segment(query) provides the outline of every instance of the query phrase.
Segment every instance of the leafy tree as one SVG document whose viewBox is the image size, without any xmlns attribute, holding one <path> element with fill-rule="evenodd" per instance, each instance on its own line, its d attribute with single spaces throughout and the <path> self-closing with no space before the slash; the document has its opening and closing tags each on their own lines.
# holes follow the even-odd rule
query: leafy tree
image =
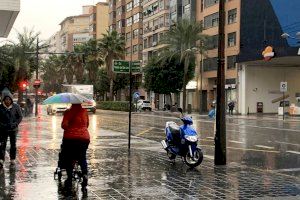
<svg viewBox="0 0 300 200">
<path fill-rule="evenodd" d="M 97 78 L 98 77 L 96 80 L 96 84 L 94 85 L 94 89 L 95 93 L 100 95 L 101 96 L 105 96 L 108 91 L 109 93 L 109 78 L 105 69 L 101 68 L 98 72 Z"/>
<path fill-rule="evenodd" d="M 159 57 L 150 59 L 144 70 L 145 80 L 144 87 L 148 90 L 154 91 L 156 93 L 164 94 L 177 93 L 181 90 L 183 86 L 184 68 L 184 64 L 180 60 L 180 56 L 174 56 L 169 59 L 164 59 L 164 54 Z M 188 66 L 187 79 L 189 81 L 194 77 L 195 65 L 195 57 L 191 58 Z"/>
<path fill-rule="evenodd" d="M 124 56 L 125 48 L 125 38 L 116 31 L 114 30 L 110 32 L 108 30 L 106 34 L 103 34 L 103 38 L 99 40 L 99 48 L 103 56 L 106 65 L 106 69 L 110 80 L 110 100 L 113 100 L 113 88 L 115 76 L 113 72 L 112 65 L 113 60 L 122 58 Z"/>
<path fill-rule="evenodd" d="M 188 82 L 188 70 L 190 61 L 194 58 L 196 53 L 204 51 L 203 43 L 206 39 L 207 36 L 202 34 L 202 25 L 198 22 L 192 21 L 185 19 L 183 19 L 170 28 L 170 29 L 164 36 L 161 42 L 162 44 L 166 44 L 166 52 L 170 55 L 166 57 L 171 57 L 177 54 L 181 55 L 180 56 L 180 62 L 184 62 L 184 72 L 182 90 L 183 88 L 183 112 L 186 108 L 186 86 Z"/>
</svg>

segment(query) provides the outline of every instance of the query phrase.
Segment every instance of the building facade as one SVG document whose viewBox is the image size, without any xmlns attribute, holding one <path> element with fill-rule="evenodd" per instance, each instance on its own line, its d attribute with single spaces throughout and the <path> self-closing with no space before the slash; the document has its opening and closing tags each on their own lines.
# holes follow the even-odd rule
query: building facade
<svg viewBox="0 0 300 200">
<path fill-rule="evenodd" d="M 281 67 L 288 66 L 281 61 L 284 57 L 292 55 L 297 55 L 297 49 L 295 49 L 295 43 L 290 38 L 282 39 L 281 36 L 285 30 L 295 33 L 300 30 L 299 24 L 297 20 L 300 16 L 298 10 L 300 7 L 300 2 L 295 0 L 290 1 L 278 0 L 256 0 L 252 1 L 242 0 L 228 0 L 225 4 L 226 19 L 225 20 L 225 55 L 226 83 L 225 87 L 226 93 L 226 102 L 232 101 L 236 102 L 236 112 L 245 114 L 249 104 L 250 112 L 256 112 L 256 103 L 263 101 L 262 99 L 247 101 L 255 98 L 250 95 L 257 95 L 246 91 L 251 90 L 244 85 L 253 85 L 248 77 L 261 77 L 262 73 L 261 70 L 266 69 L 267 74 L 273 74 L 277 76 L 282 72 L 277 68 L 277 72 L 272 71 L 270 63 L 262 62 L 263 58 L 262 54 L 267 45 L 275 49 L 276 58 L 273 62 L 278 63 L 277 67 Z M 193 109 L 199 109 L 199 105 L 203 104 L 203 110 L 209 109 L 211 102 L 216 99 L 216 87 L 218 60 L 218 31 L 219 15 L 218 11 L 219 7 L 218 0 L 202 0 L 197 2 L 197 20 L 202 23 L 204 29 L 203 33 L 211 36 L 209 41 L 205 45 L 207 49 L 206 55 L 198 55 L 197 58 L 197 88 L 201 95 L 194 95 Z M 264 85 L 270 89 L 264 88 L 264 92 L 268 91 L 272 93 L 265 102 L 270 104 L 273 97 L 274 89 L 270 86 L 271 80 Z M 274 111 L 274 105 L 268 105 L 268 112 Z M 246 65 L 253 66 L 252 69 L 244 69 Z M 267 94 L 259 94 L 260 97 L 267 98 Z M 242 73 L 243 69 L 248 72 L 248 76 Z M 260 72 L 257 76 L 253 75 L 255 71 Z M 251 79 L 257 83 L 262 82 L 256 79 Z M 259 68 L 253 71 L 254 66 Z M 252 91 L 258 88 L 253 86 Z M 291 62 L 289 66 L 295 66 Z M 294 93 L 297 90 L 293 89 Z"/>
<path fill-rule="evenodd" d="M 66 51 L 73 51 L 74 49 L 74 45 L 80 44 L 86 42 L 91 38 L 89 29 L 90 19 L 90 14 L 83 14 L 81 15 L 75 16 L 71 16 L 66 18 L 60 23 L 61 27 L 60 34 L 61 49 L 63 52 Z"/>
<path fill-rule="evenodd" d="M 105 34 L 107 32 L 108 28 L 109 17 L 108 12 L 109 8 L 108 3 L 104 2 L 99 2 L 94 6 L 90 7 L 89 11 L 90 15 L 90 21 L 89 25 L 90 35 L 95 39 L 100 39 L 104 36 L 101 34 Z"/>
<path fill-rule="evenodd" d="M 143 64 L 146 64 L 149 59 L 153 56 L 157 55 L 158 54 L 158 50 L 162 48 L 164 46 L 159 44 L 160 39 L 163 37 L 164 33 L 168 31 L 170 26 L 170 19 L 169 8 L 170 8 L 169 4 L 169 0 L 158 0 L 152 1 L 154 0 L 150 1 L 144 1 L 143 4 Z"/>
<path fill-rule="evenodd" d="M 0 37 L 7 37 L 9 34 L 17 17 L 19 12 L 20 12 L 20 0 L 4 0 L 0 1 Z"/>
</svg>

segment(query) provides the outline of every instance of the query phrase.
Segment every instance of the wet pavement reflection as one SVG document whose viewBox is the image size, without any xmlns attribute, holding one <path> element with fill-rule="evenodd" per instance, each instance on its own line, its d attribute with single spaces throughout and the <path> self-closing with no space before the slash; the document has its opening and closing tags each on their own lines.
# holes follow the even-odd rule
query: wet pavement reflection
<svg viewBox="0 0 300 200">
<path fill-rule="evenodd" d="M 280 199 L 300 199 L 300 180 L 296 170 L 299 165 L 299 155 L 286 151 L 299 151 L 299 147 L 292 147 L 282 142 L 296 143 L 298 138 L 293 133 L 288 131 L 282 135 L 264 129 L 251 127 L 254 124 L 244 120 L 249 126 L 234 125 L 234 123 L 241 123 L 239 119 L 232 119 L 227 128 L 233 131 L 228 131 L 228 165 L 220 167 L 214 166 L 212 157 L 213 153 L 213 124 L 211 120 L 194 117 L 196 129 L 201 132 L 201 144 L 206 155 L 202 164 L 194 169 L 188 169 L 178 157 L 175 164 L 170 163 L 164 151 L 158 141 L 163 138 L 164 123 L 171 120 L 180 121 L 172 116 L 152 116 L 152 114 L 133 114 L 133 125 L 132 148 L 129 154 L 127 147 L 128 139 L 127 133 L 128 113 L 100 112 L 96 115 L 90 115 L 90 126 L 91 142 L 88 152 L 89 174 L 89 182 L 87 193 L 82 193 L 80 184 L 74 181 L 72 189 L 68 190 L 54 178 L 53 174 L 57 164 L 62 136 L 60 125 L 62 119 L 62 115 L 52 116 L 41 115 L 37 118 L 26 118 L 21 125 L 17 143 L 18 149 L 17 162 L 16 166 L 10 166 L 7 153 L 4 169 L 0 170 L 0 199 L 135 199 L 265 199 L 273 197 Z M 273 145 L 277 139 L 280 143 Z M 271 127 L 282 128 L 280 125 Z M 272 144 L 274 148 L 268 149 Z M 269 145 L 268 140 L 272 141 Z"/>
</svg>

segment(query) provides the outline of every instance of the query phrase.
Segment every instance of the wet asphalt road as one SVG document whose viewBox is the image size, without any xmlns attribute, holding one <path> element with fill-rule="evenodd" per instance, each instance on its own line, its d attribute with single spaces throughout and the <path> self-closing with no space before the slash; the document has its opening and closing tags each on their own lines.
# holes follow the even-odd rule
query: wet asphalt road
<svg viewBox="0 0 300 200">
<path fill-rule="evenodd" d="M 205 158 L 202 164 L 194 170 L 188 169 L 178 158 L 175 165 L 171 164 L 158 141 L 164 138 L 164 125 L 166 121 L 175 121 L 180 123 L 176 114 L 160 113 L 133 113 L 132 118 L 132 148 L 129 155 L 127 148 L 128 140 L 128 113 L 105 111 L 97 111 L 96 115 L 90 115 L 90 125 L 91 143 L 88 150 L 89 178 L 88 192 L 84 195 L 80 189 L 80 185 L 75 182 L 71 191 L 67 191 L 62 184 L 53 179 L 53 173 L 56 168 L 62 135 L 61 125 L 62 115 L 48 116 L 43 113 L 37 118 L 25 118 L 20 127 L 18 142 L 17 164 L 14 168 L 9 165 L 9 159 L 7 153 L 5 167 L 0 172 L 0 199 L 44 199 L 175 199 L 300 199 L 299 158 L 299 142 L 300 122 L 285 122 L 273 118 L 255 119 L 242 119 L 230 118 L 227 125 L 228 165 L 223 167 L 216 167 L 213 163 L 213 122 L 204 116 L 194 115 L 195 127 L 202 134 L 200 143 L 205 153 Z"/>
<path fill-rule="evenodd" d="M 284 122 L 279 118 L 275 117 L 271 118 L 265 117 L 254 117 L 244 119 L 227 116 L 227 156 L 228 162 L 235 162 L 249 166 L 257 167 L 261 169 L 265 169 L 272 170 L 300 177 L 300 120 L 287 120 Z M 160 112 L 159 114 L 151 112 L 146 112 L 142 113 L 134 113 L 132 116 L 132 134 L 141 137 L 147 138 L 156 141 L 161 141 L 164 137 L 164 129 L 166 121 L 174 121 L 181 125 L 178 113 L 167 113 Z M 214 121 L 205 116 L 193 115 L 194 126 L 200 135 L 200 143 L 206 155 L 213 158 L 214 152 Z M 99 111 L 98 114 L 100 117 L 101 128 L 115 130 L 124 132 L 128 132 L 128 114 L 119 112 Z"/>
</svg>

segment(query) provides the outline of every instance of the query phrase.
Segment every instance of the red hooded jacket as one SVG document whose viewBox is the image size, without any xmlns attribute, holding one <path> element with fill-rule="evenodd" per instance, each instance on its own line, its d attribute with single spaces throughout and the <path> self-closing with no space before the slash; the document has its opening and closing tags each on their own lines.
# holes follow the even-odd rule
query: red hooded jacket
<svg viewBox="0 0 300 200">
<path fill-rule="evenodd" d="M 88 114 L 86 110 L 82 108 L 80 104 L 72 104 L 71 108 L 69 110 L 65 111 L 62 123 L 61 125 L 64 130 L 64 134 L 63 137 L 64 139 L 79 140 L 84 142 L 88 142 L 90 141 L 90 137 L 87 127 L 88 129 L 89 123 L 89 119 Z"/>
</svg>

